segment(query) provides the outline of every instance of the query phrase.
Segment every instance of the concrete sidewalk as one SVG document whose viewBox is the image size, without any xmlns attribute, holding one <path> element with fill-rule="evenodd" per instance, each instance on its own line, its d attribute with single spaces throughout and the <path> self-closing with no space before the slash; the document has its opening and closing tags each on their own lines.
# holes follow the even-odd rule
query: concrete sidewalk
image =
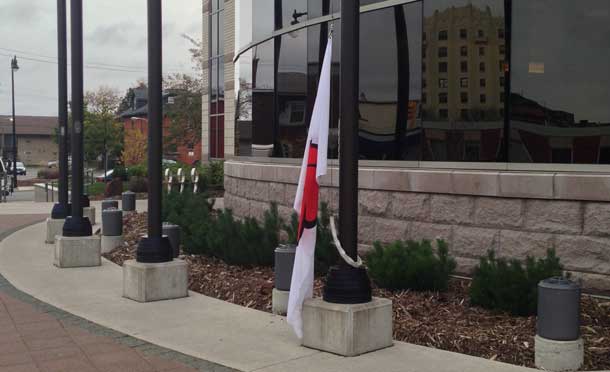
<svg viewBox="0 0 610 372">
<path fill-rule="evenodd" d="M 455 372 L 459 371 L 480 372 L 486 371 L 513 372 L 533 370 L 477 358 L 398 342 L 391 348 L 353 358 L 345 358 L 301 347 L 282 317 L 246 308 L 194 293 L 185 299 L 143 304 L 122 298 L 122 268 L 107 261 L 97 268 L 59 270 L 52 265 L 53 246 L 43 244 L 44 224 L 37 224 L 15 233 L 0 243 L 0 273 L 16 287 L 45 302 L 101 325 L 169 349 L 243 371 L 289 371 L 293 372 L 308 371 L 324 372 L 339 371 L 361 372 L 380 371 Z"/>
</svg>

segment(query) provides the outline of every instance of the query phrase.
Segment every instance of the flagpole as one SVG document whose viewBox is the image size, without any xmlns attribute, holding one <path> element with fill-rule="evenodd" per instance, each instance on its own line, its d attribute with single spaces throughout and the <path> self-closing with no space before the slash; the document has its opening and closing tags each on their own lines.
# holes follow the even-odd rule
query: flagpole
<svg viewBox="0 0 610 372">
<path fill-rule="evenodd" d="M 358 150 L 359 138 L 358 134 L 359 46 L 359 0 L 341 0 L 341 58 L 340 81 L 340 100 L 341 112 L 339 146 L 339 238 L 344 249 L 351 259 L 356 261 L 358 256 Z M 340 264 L 330 269 L 323 295 L 324 300 L 328 302 L 346 304 L 371 302 L 371 289 L 370 282 L 365 267 L 356 268 L 341 260 Z"/>
</svg>

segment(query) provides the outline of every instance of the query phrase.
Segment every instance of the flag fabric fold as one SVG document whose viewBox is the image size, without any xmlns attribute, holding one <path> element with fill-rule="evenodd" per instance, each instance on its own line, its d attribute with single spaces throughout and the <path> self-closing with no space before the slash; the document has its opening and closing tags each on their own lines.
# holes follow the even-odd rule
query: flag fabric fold
<svg viewBox="0 0 610 372">
<path fill-rule="evenodd" d="M 327 173 L 327 157 L 330 111 L 331 64 L 332 48 L 332 34 L 328 40 L 323 62 L 318 89 L 311 120 L 297 190 L 293 207 L 299 215 L 298 241 L 292 275 L 287 313 L 287 320 L 299 338 L 303 338 L 302 311 L 303 302 L 313 296 L 314 265 L 318 208 L 319 186 L 319 178 Z"/>
</svg>

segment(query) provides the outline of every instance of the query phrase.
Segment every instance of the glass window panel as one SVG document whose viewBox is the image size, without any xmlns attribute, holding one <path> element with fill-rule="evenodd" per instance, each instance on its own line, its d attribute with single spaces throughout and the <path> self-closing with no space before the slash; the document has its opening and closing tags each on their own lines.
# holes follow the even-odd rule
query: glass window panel
<svg viewBox="0 0 610 372">
<path fill-rule="evenodd" d="M 253 13 L 252 4 L 253 0 L 236 0 L 235 5 L 235 46 L 237 51 L 252 42 L 253 22 Z"/>
<path fill-rule="evenodd" d="M 253 124 L 252 133 L 252 156 L 270 157 L 273 153 L 274 143 L 275 126 L 274 93 L 275 84 L 274 79 L 274 40 L 272 39 L 253 48 L 252 63 L 252 120 Z"/>
<path fill-rule="evenodd" d="M 210 57 L 214 57 L 218 55 L 218 17 L 217 13 L 211 15 L 210 35 L 211 43 L 211 48 Z"/>
<path fill-rule="evenodd" d="M 311 19 L 315 18 L 332 13 L 340 11 L 340 0 L 308 0 L 308 18 Z"/>
<path fill-rule="evenodd" d="M 248 50 L 239 57 L 235 64 L 235 105 L 236 109 L 235 116 L 236 120 L 235 125 L 235 153 L 239 156 L 252 156 L 252 50 Z"/>
<path fill-rule="evenodd" d="M 220 114 L 224 113 L 224 95 L 225 91 L 224 82 L 224 68 L 223 57 L 218 58 L 218 100 L 217 113 Z"/>
<path fill-rule="evenodd" d="M 604 0 L 571 1 L 563 0 L 513 0 L 513 9 L 511 81 L 511 161 L 546 163 L 607 163 L 606 149 L 610 141 L 610 51 L 610 4 Z"/>
<path fill-rule="evenodd" d="M 444 46 L 449 48 L 446 71 L 439 77 L 437 69 L 428 69 L 425 74 L 426 79 L 434 81 L 440 77 L 448 79 L 448 87 L 441 90 L 447 93 L 445 104 L 439 101 L 441 89 L 433 85 L 428 88 L 428 100 L 423 106 L 424 147 L 421 159 L 431 161 L 498 161 L 501 149 L 504 120 L 499 114 L 503 104 L 498 100 L 503 91 L 498 77 L 504 74 L 489 68 L 484 72 L 479 71 L 480 63 L 495 67 L 504 57 L 499 54 L 499 45 L 505 43 L 497 38 L 498 30 L 504 28 L 504 0 L 425 0 L 424 5 L 424 32 L 430 35 L 437 35 L 446 30 L 451 37 L 441 41 L 429 37 L 428 46 L 433 49 Z M 484 78 L 490 78 L 485 88 L 475 83 Z M 479 99 L 481 94 L 485 94 L 487 98 L 486 103 L 482 104 Z M 483 55 L 479 56 L 479 48 L 484 48 Z M 468 85 L 468 80 L 476 82 Z"/>
<path fill-rule="evenodd" d="M 308 6 L 307 1 L 303 0 L 280 0 L 276 2 L 276 10 L 274 11 L 281 13 L 281 18 L 278 17 L 276 29 L 279 29 L 293 25 L 301 23 L 307 20 L 308 16 L 307 7 Z"/>
<path fill-rule="evenodd" d="M 275 22 L 274 13 L 274 0 L 251 0 L 254 2 L 253 7 L 253 12 L 252 25 L 253 29 L 252 33 L 254 41 L 270 36 L 274 29 Z"/>
<path fill-rule="evenodd" d="M 419 140 L 420 132 L 418 116 L 422 90 L 421 85 L 421 57 L 422 43 L 421 2 L 407 5 L 401 5 L 363 14 L 361 19 L 360 60 L 360 97 L 359 111 L 360 157 L 364 159 L 419 159 Z"/>
<path fill-rule="evenodd" d="M 279 48 L 277 78 L 277 95 L 278 115 L 277 119 L 278 127 L 278 134 L 275 139 L 280 147 L 279 157 L 302 157 L 304 152 L 307 137 L 308 117 L 307 109 L 308 105 L 307 96 L 307 30 L 303 29 L 298 31 L 282 35 L 278 40 Z M 312 96 L 316 96 L 313 90 Z"/>
<path fill-rule="evenodd" d="M 225 33 L 224 28 L 224 11 L 218 12 L 218 55 L 223 55 L 225 54 L 224 47 L 224 37 Z M 223 1 L 224 3 L 224 0 L 220 0 Z"/>
<path fill-rule="evenodd" d="M 217 114 L 217 106 L 216 104 L 218 100 L 218 59 L 212 59 L 210 69 L 210 82 L 211 80 L 210 89 L 210 100 L 211 104 L 210 113 L 212 115 Z"/>
</svg>

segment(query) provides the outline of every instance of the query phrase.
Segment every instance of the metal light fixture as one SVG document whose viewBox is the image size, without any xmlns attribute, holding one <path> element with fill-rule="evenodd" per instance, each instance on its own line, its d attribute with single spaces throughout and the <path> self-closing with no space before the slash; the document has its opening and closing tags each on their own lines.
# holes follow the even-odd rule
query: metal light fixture
<svg viewBox="0 0 610 372">
<path fill-rule="evenodd" d="M 19 70 L 18 62 L 16 56 L 14 56 L 14 57 L 11 61 L 11 68 L 14 72 Z"/>
</svg>

